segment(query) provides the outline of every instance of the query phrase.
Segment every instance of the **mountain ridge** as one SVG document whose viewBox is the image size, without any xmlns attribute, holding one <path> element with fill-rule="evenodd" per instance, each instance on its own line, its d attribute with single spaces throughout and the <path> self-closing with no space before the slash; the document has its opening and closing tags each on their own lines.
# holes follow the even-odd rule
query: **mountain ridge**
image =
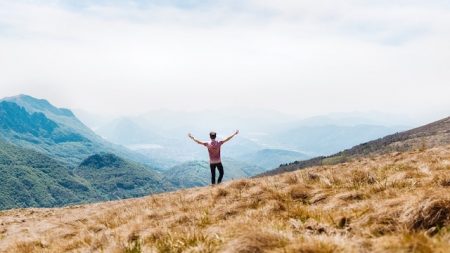
<svg viewBox="0 0 450 253">
<path fill-rule="evenodd" d="M 13 102 L 31 111 L 30 112 L 30 113 L 38 111 L 47 111 L 52 113 L 53 114 L 57 115 L 73 117 L 75 116 L 71 110 L 66 108 L 58 108 L 52 105 L 48 100 L 44 99 L 40 99 L 24 94 L 20 94 L 16 96 L 6 97 L 0 100 L 1 101 L 6 101 Z M 35 108 L 35 110 L 32 109 Z"/>
<path fill-rule="evenodd" d="M 105 140 L 83 124 L 69 109 L 55 107 L 51 103 L 44 99 L 39 99 L 26 95 L 21 95 L 0 99 L 0 105 L 8 103 L 8 105 L 15 104 L 13 112 L 7 112 L 12 108 L 0 107 L 0 116 L 8 116 L 9 119 L 16 118 L 14 114 L 20 111 L 24 118 L 29 118 L 35 115 L 45 116 L 46 120 L 52 124 L 53 128 L 51 134 L 39 136 L 30 139 L 27 132 L 19 133 L 14 131 L 23 124 L 17 124 L 13 127 L 8 128 L 0 123 L 0 136 L 12 143 L 39 151 L 51 156 L 70 165 L 75 166 L 90 155 L 101 152 L 107 152 L 114 153 L 151 166 L 153 165 L 152 161 L 143 155 L 132 151 L 122 146 L 111 143 Z M 34 123 L 29 121 L 25 123 L 31 125 Z M 28 128 L 29 132 L 34 129 Z"/>
<path fill-rule="evenodd" d="M 256 176 L 264 176 L 273 175 L 286 172 L 324 164 L 331 164 L 342 163 L 359 156 L 371 154 L 380 154 L 388 152 L 403 151 L 415 148 L 419 148 L 432 147 L 441 145 L 450 144 L 450 116 L 431 123 L 415 128 L 383 137 L 378 139 L 363 143 L 329 156 L 321 156 L 302 161 L 296 161 L 291 163 L 263 173 Z M 432 138 L 438 136 L 440 138 Z"/>
<path fill-rule="evenodd" d="M 285 163 L 290 160 L 304 160 L 309 158 L 312 156 L 299 152 L 290 150 L 271 148 L 266 148 L 260 150 L 256 152 L 244 154 L 235 159 L 240 160 L 248 164 L 252 164 L 263 168 L 267 170 Z"/>
</svg>

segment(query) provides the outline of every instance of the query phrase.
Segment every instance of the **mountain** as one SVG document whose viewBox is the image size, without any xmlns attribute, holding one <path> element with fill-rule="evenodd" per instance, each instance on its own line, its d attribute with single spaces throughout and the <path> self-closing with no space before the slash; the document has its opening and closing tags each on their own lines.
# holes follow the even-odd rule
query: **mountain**
<svg viewBox="0 0 450 253">
<path fill-rule="evenodd" d="M 74 174 L 90 182 L 95 189 L 103 196 L 109 200 L 136 197 L 175 189 L 171 184 L 164 180 L 160 174 L 151 170 L 142 164 L 126 160 L 110 153 L 102 153 L 93 155 L 85 159 L 78 167 L 73 170 Z"/>
<path fill-rule="evenodd" d="M 51 207 L 77 203 L 84 203 L 96 201 L 105 200 L 88 181 L 73 174 L 69 168 L 60 162 L 36 151 L 26 149 L 6 143 L 0 139 L 0 177 L 3 181 L 0 185 L 0 210 L 5 209 L 24 207 Z"/>
<path fill-rule="evenodd" d="M 204 159 L 207 154 L 204 147 L 199 146 L 187 138 L 187 132 L 195 127 L 181 127 L 179 121 L 173 125 L 169 123 L 173 121 L 162 121 L 158 122 L 159 126 L 167 129 L 156 129 L 154 125 L 157 119 L 152 124 L 141 121 L 136 118 L 119 118 L 102 127 L 98 128 L 96 132 L 107 140 L 117 144 L 123 145 L 128 148 L 145 156 L 150 160 L 161 170 L 165 170 L 182 163 L 189 161 Z M 245 137 L 240 136 L 228 143 L 223 147 L 224 153 L 231 157 L 236 157 L 243 153 L 254 152 L 261 149 L 262 146 Z M 203 136 L 197 135 L 205 140 L 209 140 L 208 131 L 204 130 Z"/>
<path fill-rule="evenodd" d="M 112 121 L 115 117 L 111 115 L 102 113 L 95 113 L 81 109 L 71 109 L 71 110 L 78 119 L 85 125 L 91 129 L 95 131 L 99 128 L 107 124 Z"/>
<path fill-rule="evenodd" d="M 413 121 L 394 115 L 388 115 L 376 113 L 340 113 L 301 119 L 295 116 L 262 110 L 225 110 L 190 112 L 179 112 L 167 110 L 151 111 L 151 112 L 138 116 L 117 119 L 95 130 L 97 134 L 114 143 L 123 145 L 155 161 L 161 161 L 158 166 L 168 170 L 174 164 L 194 160 L 202 160 L 205 152 L 193 146 L 186 137 L 187 133 L 191 132 L 200 139 L 207 140 L 209 131 L 214 130 L 219 133 L 219 138 L 225 138 L 228 133 L 232 133 L 236 128 L 240 129 L 241 134 L 227 145 L 224 149 L 228 156 L 238 160 L 245 155 L 257 152 L 264 149 L 275 149 L 296 151 L 311 156 L 328 155 L 364 142 L 406 129 L 405 125 Z M 280 160 L 281 164 L 292 160 Z"/>
<path fill-rule="evenodd" d="M 34 112 L 30 113 L 15 103 L 4 101 L 0 101 L 0 136 L 9 141 L 25 147 L 33 148 L 39 151 L 50 154 L 54 154 L 56 158 L 61 158 L 59 154 L 69 148 L 74 143 L 86 143 L 90 141 L 81 135 L 67 128 L 59 126 L 55 121 L 51 120 L 42 112 Z M 62 148 L 56 148 L 55 146 L 58 146 Z M 72 159 L 66 156 L 68 160 Z"/>
<path fill-rule="evenodd" d="M 364 142 L 390 134 L 394 133 L 398 128 L 374 125 L 361 124 L 348 126 L 342 125 L 305 125 L 296 127 L 270 136 L 270 142 L 275 143 L 280 146 L 295 150 L 301 150 L 309 154 L 322 155 L 328 155 Z"/>
<path fill-rule="evenodd" d="M 44 209 L 33 208 L 12 210 L 0 212 L 0 252 L 26 253 L 31 252 L 262 252 L 431 252 L 447 253 L 450 248 L 450 144 L 420 150 L 363 156 L 343 164 L 319 166 L 267 177 L 230 181 L 214 187 L 193 188 L 139 198 L 60 208 Z M 435 136 L 435 143 L 446 143 Z"/>
<path fill-rule="evenodd" d="M 14 97 L 6 98 L 0 101 L 0 174 L 3 181 L 0 187 L 0 209 L 23 207 L 50 207 L 141 196 L 157 192 L 173 190 L 174 188 L 169 182 L 165 181 L 158 171 L 147 165 L 153 162 L 144 156 L 108 142 L 104 140 L 85 126 L 67 109 L 55 107 L 45 100 L 23 95 Z M 145 161 L 146 165 L 138 162 Z"/>
<path fill-rule="evenodd" d="M 161 141 L 165 141 L 165 139 L 154 132 L 146 130 L 133 120 L 129 118 L 120 118 L 111 122 L 107 125 L 102 126 L 96 130 L 97 133 L 106 139 L 114 143 L 122 145 L 127 145 L 147 143 L 161 143 Z"/>
<path fill-rule="evenodd" d="M 147 163 L 151 165 L 152 161 L 144 156 L 117 145 L 107 142 L 97 135 L 76 118 L 70 110 L 62 108 L 57 108 L 44 99 L 38 99 L 25 95 L 5 98 L 0 101 L 0 137 L 9 142 L 24 147 L 38 151 L 58 160 L 74 166 L 78 165 L 82 160 L 93 154 L 100 152 L 108 152 L 117 154 L 139 162 Z"/>
<path fill-rule="evenodd" d="M 264 173 L 261 175 L 273 175 L 285 172 L 318 165 L 327 164 L 333 164 L 345 162 L 356 157 L 366 156 L 370 154 L 381 154 L 389 152 L 397 152 L 415 149 L 422 149 L 450 144 L 450 117 L 446 117 L 446 118 L 423 126 L 406 131 L 385 136 L 385 137 L 357 145 L 349 149 L 342 151 L 330 156 L 322 156 L 303 161 L 296 161 L 287 165 L 281 166 L 276 169 Z"/>
<path fill-rule="evenodd" d="M 310 158 L 310 156 L 299 152 L 287 150 L 277 149 L 265 149 L 252 153 L 244 154 L 235 158 L 248 164 L 252 164 L 263 168 L 267 170 L 278 166 L 281 164 L 296 160 L 304 160 Z"/>
<path fill-rule="evenodd" d="M 163 172 L 164 178 L 178 188 L 183 188 L 203 186 L 209 185 L 211 182 L 211 177 L 209 163 L 206 161 L 190 161 L 175 166 Z M 246 164 L 232 159 L 223 159 L 224 173 L 223 181 L 249 177 L 265 171 L 263 168 L 253 165 Z M 216 169 L 216 180 L 219 174 Z"/>
<path fill-rule="evenodd" d="M 416 118 L 412 118 L 408 116 L 404 115 L 385 113 L 374 111 L 368 111 L 362 112 L 354 111 L 352 112 L 337 112 L 314 116 L 292 121 L 286 124 L 285 128 L 289 128 L 293 126 L 323 126 L 327 125 L 344 126 L 367 125 L 373 125 L 393 127 L 396 126 L 406 126 L 419 124 L 423 121 Z"/>
<path fill-rule="evenodd" d="M 0 185 L 0 210 L 24 207 L 55 207 L 64 205 L 85 203 L 141 196 L 159 192 L 173 190 L 174 188 L 169 182 L 165 181 L 159 173 L 154 172 L 144 165 L 123 159 L 113 154 L 104 153 L 93 155 L 87 158 L 76 168 L 72 168 L 63 163 L 36 151 L 16 146 L 0 140 L 0 177 L 3 181 Z"/>
</svg>

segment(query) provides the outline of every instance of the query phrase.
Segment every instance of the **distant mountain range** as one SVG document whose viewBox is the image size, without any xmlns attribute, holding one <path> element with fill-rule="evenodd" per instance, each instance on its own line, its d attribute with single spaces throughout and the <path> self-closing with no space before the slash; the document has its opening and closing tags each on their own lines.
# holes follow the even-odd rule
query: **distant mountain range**
<svg viewBox="0 0 450 253">
<path fill-rule="evenodd" d="M 224 154 L 236 160 L 254 164 L 268 169 L 272 169 L 280 164 L 320 155 L 328 155 L 364 142 L 409 128 L 399 123 L 411 121 L 388 116 L 370 113 L 334 114 L 304 119 L 296 119 L 291 116 L 268 111 L 249 110 L 235 111 L 178 112 L 160 110 L 134 117 L 118 118 L 96 129 L 96 133 L 108 140 L 117 144 L 123 145 L 152 159 L 161 162 L 158 167 L 169 168 L 177 164 L 189 161 L 205 159 L 206 154 L 203 149 L 197 147 L 186 138 L 187 132 L 192 132 L 196 136 L 205 141 L 209 139 L 208 132 L 214 130 L 219 133 L 219 138 L 223 138 L 237 128 L 241 130 L 239 137 L 228 143 L 224 148 Z M 92 117 L 86 118 L 89 122 Z M 301 153 L 295 155 L 291 152 Z"/>
<path fill-rule="evenodd" d="M 301 150 L 312 155 L 328 155 L 364 142 L 397 132 L 399 129 L 403 129 L 403 127 L 391 127 L 376 125 L 361 124 L 353 125 L 307 125 L 297 127 L 274 134 L 268 137 L 272 143 L 277 143 L 277 145 L 296 150 Z"/>
<path fill-rule="evenodd" d="M 155 160 L 163 161 L 167 161 L 167 166 L 161 165 L 163 167 L 171 167 L 172 165 L 188 161 L 206 159 L 207 155 L 204 148 L 199 147 L 187 138 L 187 132 L 192 131 L 200 132 L 194 127 L 180 127 L 185 122 L 175 122 L 175 119 L 163 121 L 159 121 L 155 119 L 149 123 L 150 119 L 140 120 L 129 118 L 122 118 L 112 121 L 111 123 L 97 129 L 96 132 L 107 140 L 127 147 L 131 149 Z M 239 138 L 235 138 L 232 142 L 227 143 L 225 148 L 227 156 L 236 156 L 243 153 L 256 152 L 261 149 L 261 145 L 240 135 Z M 197 136 L 205 141 L 209 140 L 208 134 L 210 130 L 204 130 L 203 136 L 199 135 Z M 221 132 L 219 138 L 223 137 L 229 132 Z M 158 127 L 154 126 L 155 122 L 159 122 Z"/>
<path fill-rule="evenodd" d="M 326 165 L 342 163 L 346 162 L 354 158 L 366 156 L 370 154 L 374 155 L 379 154 L 383 154 L 389 152 L 401 152 L 413 149 L 422 149 L 431 148 L 437 146 L 444 146 L 450 144 L 450 116 L 443 119 L 420 127 L 390 135 L 357 145 L 353 147 L 329 156 L 320 156 L 310 159 L 301 161 L 297 161 L 284 165 L 278 167 L 278 168 L 263 173 L 259 176 L 273 175 L 319 165 Z"/>
<path fill-rule="evenodd" d="M 263 149 L 256 152 L 242 155 L 235 158 L 246 163 L 261 167 L 265 170 L 269 170 L 274 168 L 288 161 L 303 160 L 310 158 L 310 156 L 300 152 L 278 149 Z"/>
</svg>

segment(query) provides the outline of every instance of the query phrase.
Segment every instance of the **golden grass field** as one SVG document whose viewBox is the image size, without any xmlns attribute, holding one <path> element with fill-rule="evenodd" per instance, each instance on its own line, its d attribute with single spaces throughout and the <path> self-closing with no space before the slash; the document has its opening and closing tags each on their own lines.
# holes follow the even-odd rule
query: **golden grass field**
<svg viewBox="0 0 450 253">
<path fill-rule="evenodd" d="M 228 182 L 215 187 L 196 188 L 161 194 L 135 199 L 51 209 L 28 208 L 0 212 L 0 252 L 7 252 L 321 252 L 450 252 L 450 146 L 399 153 L 394 153 L 357 159 L 343 164 L 315 167 L 274 176 Z"/>
</svg>

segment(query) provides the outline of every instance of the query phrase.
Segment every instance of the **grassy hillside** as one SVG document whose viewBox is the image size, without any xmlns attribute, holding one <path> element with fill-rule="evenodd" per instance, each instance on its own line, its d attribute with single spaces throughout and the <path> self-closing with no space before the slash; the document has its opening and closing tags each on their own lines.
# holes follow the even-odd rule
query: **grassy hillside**
<svg viewBox="0 0 450 253">
<path fill-rule="evenodd" d="M 342 164 L 319 166 L 274 176 L 228 182 L 216 187 L 196 188 L 135 199 L 53 209 L 25 209 L 0 212 L 0 251 L 13 252 L 233 252 L 447 252 L 450 247 L 450 145 L 426 149 L 389 153 L 364 158 L 360 157 Z"/>
<path fill-rule="evenodd" d="M 401 152 L 414 149 L 423 149 L 450 144 L 450 116 L 441 120 L 416 128 L 406 131 L 390 135 L 365 143 L 357 145 L 349 149 L 342 151 L 330 156 L 322 156 L 302 161 L 296 161 L 289 164 L 283 165 L 273 170 L 266 172 L 260 175 L 273 175 L 296 170 L 312 166 L 342 163 L 354 158 L 391 152 Z"/>
</svg>

